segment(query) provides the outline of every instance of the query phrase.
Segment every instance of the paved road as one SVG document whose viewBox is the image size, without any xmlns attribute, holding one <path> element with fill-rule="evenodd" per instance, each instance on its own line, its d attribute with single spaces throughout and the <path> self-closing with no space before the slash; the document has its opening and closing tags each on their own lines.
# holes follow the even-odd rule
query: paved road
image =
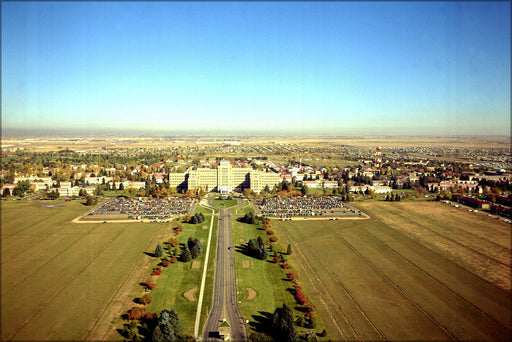
<svg viewBox="0 0 512 342">
<path fill-rule="evenodd" d="M 219 208 L 219 222 L 217 246 L 215 277 L 212 308 L 203 329 L 203 341 L 219 341 L 218 329 L 220 324 L 225 318 L 231 328 L 231 341 L 246 341 L 246 331 L 244 323 L 237 305 L 236 286 L 234 263 L 234 251 L 232 235 L 231 215 L 230 214 L 231 210 L 241 206 L 243 200 L 238 200 L 238 205 L 229 209 L 223 209 Z"/>
</svg>

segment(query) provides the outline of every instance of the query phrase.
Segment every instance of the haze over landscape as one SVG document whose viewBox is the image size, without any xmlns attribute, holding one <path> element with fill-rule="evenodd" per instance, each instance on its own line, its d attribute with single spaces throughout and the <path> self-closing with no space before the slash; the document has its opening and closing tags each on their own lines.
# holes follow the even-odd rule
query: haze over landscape
<svg viewBox="0 0 512 342">
<path fill-rule="evenodd" d="M 510 2 L 383 2 L 299 2 L 211 2 L 184 3 L 92 2 L 2 2 L 2 135 L 129 133 L 133 134 L 278 135 L 510 135 Z"/>
</svg>

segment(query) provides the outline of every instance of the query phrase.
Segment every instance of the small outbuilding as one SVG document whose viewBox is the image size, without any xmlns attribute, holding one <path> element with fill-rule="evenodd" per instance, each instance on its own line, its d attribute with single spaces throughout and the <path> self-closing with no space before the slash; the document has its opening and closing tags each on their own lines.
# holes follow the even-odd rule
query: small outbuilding
<svg viewBox="0 0 512 342">
<path fill-rule="evenodd" d="M 221 339 L 225 340 L 229 340 L 230 338 L 230 327 L 227 321 L 224 319 L 222 323 L 219 326 L 219 335 Z"/>
</svg>

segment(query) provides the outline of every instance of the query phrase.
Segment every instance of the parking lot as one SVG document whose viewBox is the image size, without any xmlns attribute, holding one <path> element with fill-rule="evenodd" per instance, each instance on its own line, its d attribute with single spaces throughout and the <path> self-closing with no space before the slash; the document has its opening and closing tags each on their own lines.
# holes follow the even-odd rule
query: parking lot
<svg viewBox="0 0 512 342">
<path fill-rule="evenodd" d="M 160 220 L 188 213 L 194 201 L 188 198 L 178 198 L 172 197 L 161 199 L 139 198 L 118 198 L 109 200 L 100 205 L 88 213 L 87 218 L 107 219 L 133 219 L 138 220 L 143 219 L 156 220 Z"/>
</svg>

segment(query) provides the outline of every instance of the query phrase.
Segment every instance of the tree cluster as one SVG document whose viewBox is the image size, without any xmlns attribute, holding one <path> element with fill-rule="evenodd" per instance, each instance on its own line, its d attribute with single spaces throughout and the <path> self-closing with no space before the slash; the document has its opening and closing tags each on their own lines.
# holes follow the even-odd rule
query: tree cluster
<svg viewBox="0 0 512 342">
<path fill-rule="evenodd" d="M 205 219 L 203 214 L 201 213 L 196 213 L 195 215 L 191 216 L 187 223 L 196 224 L 204 222 Z"/>
<path fill-rule="evenodd" d="M 151 335 L 151 342 L 169 342 L 180 341 L 184 339 L 181 324 L 178 315 L 174 310 L 165 309 L 161 311 Z"/>
<path fill-rule="evenodd" d="M 86 195 L 86 200 L 85 205 L 89 206 L 94 205 L 98 204 L 97 203 L 97 199 L 93 198 L 92 197 L 88 195 L 87 197 Z"/>
<path fill-rule="evenodd" d="M 386 199 L 384 200 L 389 201 L 400 201 L 401 199 L 400 195 L 398 194 L 393 194 L 389 195 L 390 194 L 386 195 Z"/>
<path fill-rule="evenodd" d="M 21 197 L 23 197 L 28 190 L 30 189 L 31 185 L 30 181 L 26 180 L 24 181 L 22 181 L 18 182 L 13 190 L 13 195 Z"/>
<path fill-rule="evenodd" d="M 293 342 L 298 340 L 298 334 L 295 321 L 294 316 L 291 309 L 285 304 L 282 305 L 284 306 L 276 308 L 272 316 L 272 334 L 277 341 Z"/>
<path fill-rule="evenodd" d="M 243 222 L 249 224 L 254 224 L 256 223 L 255 219 L 255 215 L 251 212 L 248 213 L 247 212 L 241 220 Z"/>
<path fill-rule="evenodd" d="M 267 259 L 269 255 L 266 244 L 264 243 L 262 238 L 258 237 L 257 239 L 250 239 L 248 242 L 247 246 L 250 254 L 254 257 L 261 260 L 265 260 Z"/>
<path fill-rule="evenodd" d="M 201 253 L 202 251 L 202 243 L 196 238 L 197 239 L 192 239 L 192 237 L 189 237 L 187 242 L 187 246 L 190 251 L 191 257 L 193 259 L 197 258 Z"/>
</svg>

